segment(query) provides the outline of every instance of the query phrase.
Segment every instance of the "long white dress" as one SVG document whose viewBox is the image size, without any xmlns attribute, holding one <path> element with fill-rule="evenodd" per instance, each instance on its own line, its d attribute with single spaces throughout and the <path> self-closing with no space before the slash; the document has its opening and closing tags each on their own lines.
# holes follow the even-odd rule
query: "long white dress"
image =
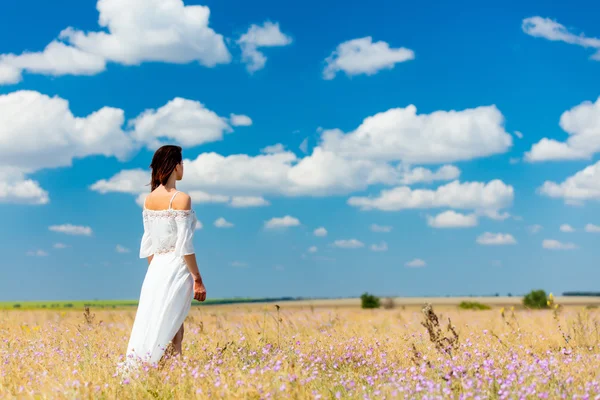
<svg viewBox="0 0 600 400">
<path fill-rule="evenodd" d="M 119 371 L 130 370 L 145 362 L 154 363 L 160 361 L 168 345 L 182 325 L 190 309 L 193 298 L 193 278 L 186 266 L 183 256 L 194 253 L 193 238 L 197 219 L 193 210 L 172 210 L 172 202 L 178 191 L 171 198 L 168 210 L 149 210 L 144 205 L 143 216 L 144 233 L 141 242 L 139 257 L 144 258 L 154 255 L 142 285 L 139 303 L 127 349 L 125 362 L 119 364 Z"/>
</svg>

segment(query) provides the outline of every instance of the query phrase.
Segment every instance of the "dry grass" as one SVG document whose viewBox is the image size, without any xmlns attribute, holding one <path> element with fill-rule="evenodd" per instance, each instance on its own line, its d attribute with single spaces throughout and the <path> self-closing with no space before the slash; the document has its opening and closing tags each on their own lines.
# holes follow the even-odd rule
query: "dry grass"
<svg viewBox="0 0 600 400">
<path fill-rule="evenodd" d="M 284 304 L 280 310 L 274 305 L 221 306 L 194 308 L 187 319 L 183 358 L 169 359 L 122 383 L 115 373 L 116 365 L 125 350 L 135 311 L 131 310 L 52 311 L 0 311 L 0 398 L 65 399 L 156 399 L 227 398 L 239 399 L 286 398 L 483 398 L 557 398 L 599 394 L 600 364 L 600 313 L 594 309 L 567 306 L 554 311 L 513 311 L 509 310 L 464 311 L 448 306 L 422 312 L 419 308 L 367 310 L 345 307 L 337 309 L 288 307 Z"/>
</svg>

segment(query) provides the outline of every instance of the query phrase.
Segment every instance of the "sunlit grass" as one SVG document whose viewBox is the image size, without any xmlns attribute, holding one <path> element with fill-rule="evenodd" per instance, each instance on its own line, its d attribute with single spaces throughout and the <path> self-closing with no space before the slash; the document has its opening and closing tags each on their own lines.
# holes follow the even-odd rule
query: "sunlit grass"
<svg viewBox="0 0 600 400">
<path fill-rule="evenodd" d="M 117 362 L 122 361 L 136 308 L 113 310 L 92 309 L 86 318 L 81 310 L 0 310 L 0 398 L 120 399 L 261 398 L 486 398 L 571 398 L 575 395 L 593 397 L 600 393 L 600 312 L 579 307 L 539 311 L 492 310 L 470 311 L 447 306 L 436 310 L 439 326 L 429 324 L 436 333 L 431 337 L 424 325 L 426 318 L 419 308 L 367 310 L 352 308 L 287 308 L 283 302 L 279 311 L 275 305 L 206 306 L 193 308 L 186 322 L 183 357 L 168 360 L 160 366 L 149 366 L 123 382 L 115 373 Z M 448 317 L 457 335 L 448 330 Z"/>
</svg>

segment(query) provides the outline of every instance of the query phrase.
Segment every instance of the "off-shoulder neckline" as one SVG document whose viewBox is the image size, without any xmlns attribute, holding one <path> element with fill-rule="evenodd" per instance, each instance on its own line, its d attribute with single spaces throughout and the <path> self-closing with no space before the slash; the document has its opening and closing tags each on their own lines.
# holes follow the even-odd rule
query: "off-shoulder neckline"
<svg viewBox="0 0 600 400">
<path fill-rule="evenodd" d="M 143 211 L 143 213 L 148 212 L 154 213 L 169 212 L 178 212 L 187 213 L 194 212 L 194 210 L 193 209 L 187 210 L 169 209 L 155 210 L 144 208 Z"/>
</svg>

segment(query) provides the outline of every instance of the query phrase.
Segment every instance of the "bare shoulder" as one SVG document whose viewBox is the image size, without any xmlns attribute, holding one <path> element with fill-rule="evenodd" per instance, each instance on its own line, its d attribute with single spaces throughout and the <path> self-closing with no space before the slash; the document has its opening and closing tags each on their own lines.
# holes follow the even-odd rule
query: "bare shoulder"
<svg viewBox="0 0 600 400">
<path fill-rule="evenodd" d="M 191 208 L 191 197 L 187 194 L 183 192 L 179 192 L 175 197 L 172 204 L 172 208 L 178 210 L 190 210 Z"/>
</svg>

